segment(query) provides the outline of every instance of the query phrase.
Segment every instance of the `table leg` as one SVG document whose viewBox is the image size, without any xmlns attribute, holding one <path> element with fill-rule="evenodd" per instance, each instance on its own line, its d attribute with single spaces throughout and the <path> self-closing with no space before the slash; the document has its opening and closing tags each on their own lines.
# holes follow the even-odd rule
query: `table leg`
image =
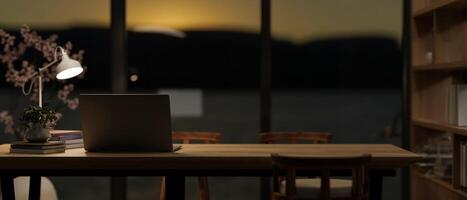
<svg viewBox="0 0 467 200">
<path fill-rule="evenodd" d="M 263 200 L 270 200 L 271 198 L 271 192 L 272 194 L 271 185 L 271 181 L 270 177 L 261 177 L 260 180 L 260 199 Z"/>
<path fill-rule="evenodd" d="M 29 200 L 40 200 L 41 182 L 41 176 L 32 176 L 30 177 L 29 194 Z"/>
<path fill-rule="evenodd" d="M 110 187 L 111 193 L 110 195 L 112 200 L 126 200 L 126 194 L 127 190 L 126 185 L 126 177 L 122 176 L 119 176 L 115 177 L 111 177 L 110 181 L 111 183 Z"/>
<path fill-rule="evenodd" d="M 166 200 L 184 200 L 185 198 L 185 177 L 180 175 L 168 175 L 170 176 L 166 176 Z"/>
<path fill-rule="evenodd" d="M 6 176 L 1 176 L 0 181 L 1 181 L 1 185 L 2 199 L 5 200 L 14 200 L 15 198 L 14 187 L 14 183 L 13 181 L 14 177 L 12 176 L 4 175 Z"/>
<path fill-rule="evenodd" d="M 380 200 L 382 199 L 383 181 L 383 177 L 381 174 L 375 173 L 371 173 L 370 171 L 369 178 L 369 199 L 372 200 Z"/>
</svg>

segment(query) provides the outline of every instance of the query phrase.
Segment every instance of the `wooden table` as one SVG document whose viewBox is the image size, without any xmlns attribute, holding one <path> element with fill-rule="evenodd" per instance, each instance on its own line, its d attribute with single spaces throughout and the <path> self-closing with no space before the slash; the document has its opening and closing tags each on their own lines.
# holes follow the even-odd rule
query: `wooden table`
<svg viewBox="0 0 467 200">
<path fill-rule="evenodd" d="M 389 170 L 404 167 L 421 160 L 420 156 L 392 145 L 386 144 L 185 144 L 180 151 L 173 153 L 91 153 L 81 149 L 71 149 L 63 153 L 43 155 L 21 154 L 9 154 L 9 145 L 0 145 L 0 173 L 2 184 L 2 193 L 3 199 L 11 199 L 13 192 L 12 178 L 16 176 L 68 176 L 73 175 L 112 176 L 134 176 L 163 175 L 167 176 L 167 199 L 184 199 L 184 193 L 181 188 L 184 188 L 184 176 L 271 176 L 271 168 L 270 153 L 305 155 L 317 155 L 334 156 L 369 153 L 373 156 L 370 165 L 371 173 L 377 174 Z M 371 183 L 378 185 L 379 180 Z M 378 198 L 371 194 L 373 199 Z"/>
</svg>

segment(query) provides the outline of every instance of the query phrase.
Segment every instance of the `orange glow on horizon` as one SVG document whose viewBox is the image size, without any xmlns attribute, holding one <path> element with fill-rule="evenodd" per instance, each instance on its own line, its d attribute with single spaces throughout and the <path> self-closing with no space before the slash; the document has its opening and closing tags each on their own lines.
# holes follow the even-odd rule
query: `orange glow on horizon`
<svg viewBox="0 0 467 200">
<path fill-rule="evenodd" d="M 272 31 L 274 36 L 297 42 L 305 41 L 314 38 L 330 37 L 342 35 L 353 35 L 372 34 L 383 35 L 400 39 L 402 16 L 402 1 L 386 0 L 357 0 L 353 1 L 343 0 L 272 0 Z M 127 25 L 130 30 L 135 27 L 148 26 L 165 27 L 178 30 L 233 30 L 245 32 L 259 33 L 260 27 L 260 0 L 127 0 Z M 110 0 L 80 0 L 79 4 L 72 0 L 50 0 L 44 1 L 16 0 L 3 2 L 0 8 L 0 28 L 18 27 L 25 23 L 36 29 L 47 28 L 65 28 L 80 25 L 91 25 L 103 27 L 108 27 L 110 23 Z M 66 9 L 72 5 L 74 9 Z"/>
</svg>

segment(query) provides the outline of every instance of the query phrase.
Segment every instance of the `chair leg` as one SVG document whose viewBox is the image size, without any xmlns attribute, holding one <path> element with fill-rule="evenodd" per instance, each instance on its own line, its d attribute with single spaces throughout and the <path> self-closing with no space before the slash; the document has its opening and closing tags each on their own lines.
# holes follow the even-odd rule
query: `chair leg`
<svg viewBox="0 0 467 200">
<path fill-rule="evenodd" d="M 164 176 L 163 175 L 162 180 L 160 191 L 160 200 L 165 200 L 166 198 L 166 177 Z"/>
<path fill-rule="evenodd" d="M 199 176 L 201 177 L 198 177 L 198 181 L 200 197 L 200 200 L 209 200 L 209 192 L 208 181 L 207 177 L 203 176 Z"/>
<path fill-rule="evenodd" d="M 167 175 L 165 178 L 165 196 L 166 200 L 184 200 L 185 198 L 185 176 L 183 175 Z"/>
</svg>

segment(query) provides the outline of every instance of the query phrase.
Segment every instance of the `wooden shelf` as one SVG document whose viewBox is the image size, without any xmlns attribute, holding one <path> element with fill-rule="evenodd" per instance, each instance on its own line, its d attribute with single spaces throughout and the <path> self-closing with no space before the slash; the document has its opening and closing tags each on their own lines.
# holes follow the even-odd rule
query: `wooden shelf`
<svg viewBox="0 0 467 200">
<path fill-rule="evenodd" d="M 467 61 L 458 61 L 456 62 L 445 63 L 429 64 L 419 65 L 415 65 L 411 68 L 415 71 L 419 71 L 438 70 L 467 70 Z"/>
<path fill-rule="evenodd" d="M 451 183 L 447 181 L 443 180 L 440 179 L 433 176 L 425 175 L 420 172 L 419 172 L 416 170 L 412 170 L 412 173 L 417 176 L 423 178 L 436 184 L 444 188 L 461 196 L 467 198 L 467 192 L 465 192 L 461 190 L 455 189 Z"/>
<path fill-rule="evenodd" d="M 444 8 L 451 7 L 458 7 L 464 4 L 466 2 L 463 0 L 443 0 L 441 1 L 433 4 L 424 8 L 414 11 L 412 15 L 415 18 L 417 18 L 429 16 L 431 15 L 433 11 Z"/>
<path fill-rule="evenodd" d="M 465 73 L 467 73 L 467 50 L 464 46 L 467 46 L 467 0 L 411 0 L 413 9 L 411 15 L 411 46 L 412 64 L 409 77 L 411 84 L 410 90 L 411 100 L 411 111 L 413 115 L 411 122 L 411 149 L 415 151 L 421 151 L 437 137 L 447 133 L 452 139 L 452 152 L 445 156 L 452 157 L 452 168 L 453 180 L 451 181 L 424 174 L 422 171 L 430 168 L 420 169 L 412 167 L 413 184 L 411 189 L 412 199 L 416 200 L 435 199 L 467 200 L 467 188 L 460 188 L 460 147 L 460 142 L 467 141 L 467 128 L 450 124 L 445 118 L 449 116 L 453 101 L 453 85 L 465 82 Z M 427 61 L 428 56 L 432 58 L 432 62 Z"/>
<path fill-rule="evenodd" d="M 460 135 L 467 136 L 467 127 L 463 127 L 455 126 L 454 125 L 441 123 L 429 120 L 421 119 L 412 119 L 412 124 L 416 126 L 432 129 L 441 131 L 448 132 Z"/>
</svg>

